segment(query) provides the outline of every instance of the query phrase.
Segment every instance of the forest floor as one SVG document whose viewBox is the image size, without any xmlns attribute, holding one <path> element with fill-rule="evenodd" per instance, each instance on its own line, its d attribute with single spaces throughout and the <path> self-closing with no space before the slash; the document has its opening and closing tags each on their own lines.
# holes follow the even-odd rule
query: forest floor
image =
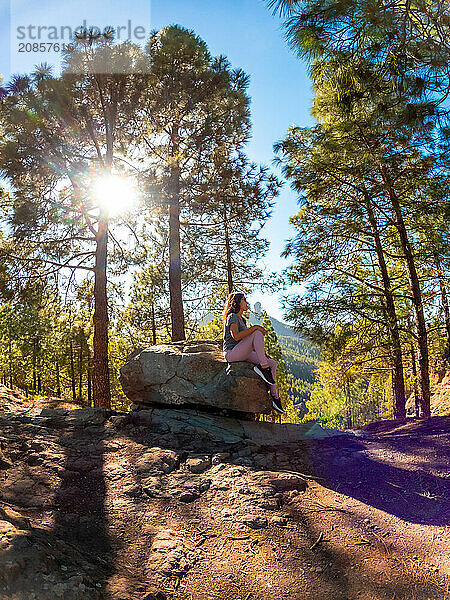
<svg viewBox="0 0 450 600">
<path fill-rule="evenodd" d="M 91 599 L 120 600 L 445 600 L 450 598 L 449 456 L 450 417 L 438 416 L 426 421 L 384 422 L 321 440 L 311 440 L 296 448 L 241 448 L 238 454 L 193 455 L 157 442 L 141 428 L 119 428 L 112 419 L 73 423 L 43 407 L 80 408 L 54 399 L 28 400 L 0 385 L 0 599 L 17 600 Z"/>
</svg>

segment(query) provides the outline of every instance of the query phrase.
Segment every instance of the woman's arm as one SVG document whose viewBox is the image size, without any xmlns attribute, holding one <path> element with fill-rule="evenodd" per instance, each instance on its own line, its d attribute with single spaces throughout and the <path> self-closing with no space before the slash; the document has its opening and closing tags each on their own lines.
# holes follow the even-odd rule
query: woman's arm
<svg viewBox="0 0 450 600">
<path fill-rule="evenodd" d="M 266 331 L 264 327 L 257 325 L 255 325 L 240 332 L 238 331 L 238 327 L 237 323 L 230 323 L 230 331 L 232 336 L 234 340 L 238 341 L 250 335 L 255 331 L 260 330 L 265 336 Z"/>
</svg>

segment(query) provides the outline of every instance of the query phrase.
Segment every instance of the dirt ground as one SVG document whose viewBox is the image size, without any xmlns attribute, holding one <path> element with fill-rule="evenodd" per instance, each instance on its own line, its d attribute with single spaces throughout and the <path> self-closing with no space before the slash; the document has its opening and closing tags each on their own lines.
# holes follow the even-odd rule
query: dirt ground
<svg viewBox="0 0 450 600">
<path fill-rule="evenodd" d="M 0 599 L 39 600 L 90 598 L 110 600 L 283 600 L 444 600 L 450 598 L 449 455 L 450 417 L 434 417 L 427 421 L 383 422 L 340 436 L 306 442 L 302 447 L 281 449 L 265 448 L 268 464 L 263 468 L 252 465 L 254 448 L 240 450 L 239 455 L 194 457 L 182 451 L 156 445 L 142 428 L 124 431 L 108 424 L 74 428 L 50 419 L 43 427 L 23 418 L 37 416 L 45 405 L 70 408 L 54 399 L 32 403 L 2 387 L 0 395 L 1 434 L 0 475 Z"/>
</svg>

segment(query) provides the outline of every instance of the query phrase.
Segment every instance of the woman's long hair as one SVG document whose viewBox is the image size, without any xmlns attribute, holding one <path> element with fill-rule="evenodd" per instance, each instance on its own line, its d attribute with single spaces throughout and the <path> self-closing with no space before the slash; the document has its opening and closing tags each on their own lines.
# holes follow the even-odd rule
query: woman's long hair
<svg viewBox="0 0 450 600">
<path fill-rule="evenodd" d="M 232 292 L 227 298 L 224 307 L 222 316 L 223 326 L 223 330 L 225 330 L 225 325 L 227 317 L 231 313 L 238 313 L 240 309 L 241 300 L 246 296 L 243 292 Z"/>
</svg>

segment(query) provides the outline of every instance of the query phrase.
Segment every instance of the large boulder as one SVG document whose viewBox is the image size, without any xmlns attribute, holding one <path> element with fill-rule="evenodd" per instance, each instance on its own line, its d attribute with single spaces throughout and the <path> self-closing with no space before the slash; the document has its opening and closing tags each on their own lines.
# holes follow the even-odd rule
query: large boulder
<svg viewBox="0 0 450 600">
<path fill-rule="evenodd" d="M 272 406 L 265 382 L 253 371 L 253 364 L 246 362 L 226 363 L 221 348 L 221 341 L 197 341 L 195 342 L 180 342 L 153 346 L 135 351 L 129 355 L 124 366 L 120 370 L 120 381 L 125 395 L 137 405 L 200 406 L 249 413 L 270 413 Z"/>
</svg>

